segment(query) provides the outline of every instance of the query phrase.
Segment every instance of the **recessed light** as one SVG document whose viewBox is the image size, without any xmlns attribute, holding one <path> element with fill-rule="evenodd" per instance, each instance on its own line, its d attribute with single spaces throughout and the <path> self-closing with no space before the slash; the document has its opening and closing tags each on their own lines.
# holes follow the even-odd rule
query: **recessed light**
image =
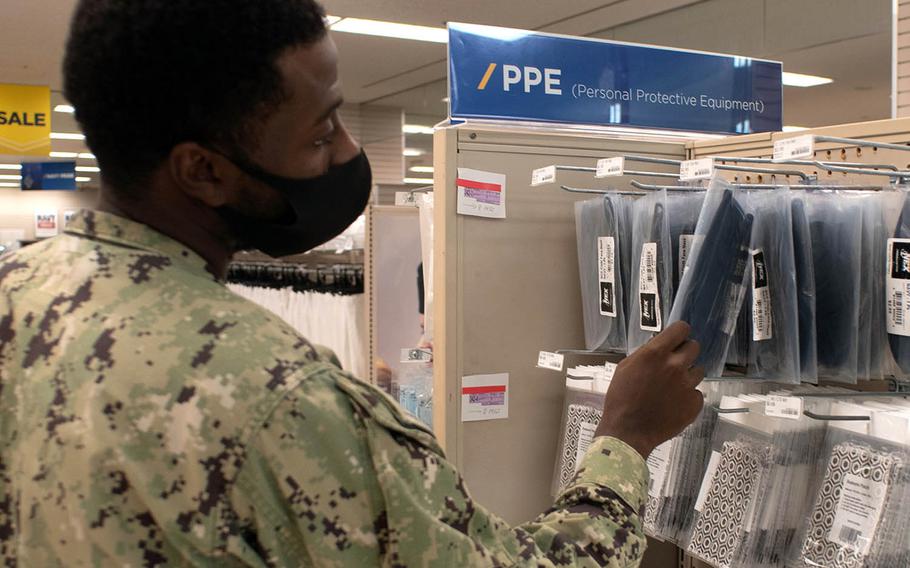
<svg viewBox="0 0 910 568">
<path fill-rule="evenodd" d="M 801 87 L 812 87 L 832 83 L 834 79 L 818 76 L 787 72 L 783 72 L 782 77 L 782 82 L 784 86 Z"/>
<path fill-rule="evenodd" d="M 72 114 L 76 111 L 73 106 L 64 104 L 60 104 L 55 106 L 54 111 L 60 113 Z"/>
<path fill-rule="evenodd" d="M 91 178 L 89 177 L 77 177 L 76 176 L 75 181 L 78 182 L 82 183 L 91 181 Z"/>
<path fill-rule="evenodd" d="M 343 18 L 336 16 L 328 15 L 325 17 L 325 21 L 326 25 L 330 27 L 342 19 Z"/>
<path fill-rule="evenodd" d="M 433 166 L 415 166 L 410 168 L 410 171 L 416 173 L 432 174 L 435 171 Z"/>
<path fill-rule="evenodd" d="M 80 133 L 56 133 L 52 132 L 50 136 L 51 139 L 64 140 L 85 140 L 85 136 Z"/>
<path fill-rule="evenodd" d="M 434 180 L 431 178 L 404 178 L 404 183 L 411 185 L 432 185 Z"/>
<path fill-rule="evenodd" d="M 0 180 L 21 180 L 23 176 L 19 175 L 1 174 L 0 175 Z"/>
<path fill-rule="evenodd" d="M 408 157 L 416 157 L 421 156 L 426 153 L 422 150 L 411 148 L 406 148 L 403 152 L 403 156 Z"/>
<path fill-rule="evenodd" d="M 21 183 L 0 182 L 0 187 L 14 188 L 18 188 L 21 187 Z"/>
<path fill-rule="evenodd" d="M 342 18 L 330 26 L 333 31 L 366 35 L 440 43 L 448 43 L 448 29 L 367 19 L 351 18 Z"/>
<path fill-rule="evenodd" d="M 95 160 L 96 158 L 95 154 L 89 153 L 79 153 L 78 156 L 81 159 Z"/>
<path fill-rule="evenodd" d="M 100 172 L 100 168 L 92 166 L 78 166 L 74 169 L 78 172 L 91 173 L 96 173 Z"/>
<path fill-rule="evenodd" d="M 0 170 L 21 170 L 21 164 L 0 164 Z"/>
<path fill-rule="evenodd" d="M 783 132 L 794 132 L 803 131 L 808 129 L 807 127 L 797 126 L 783 126 L 782 131 Z"/>
<path fill-rule="evenodd" d="M 50 152 L 49 156 L 53 158 L 76 158 L 80 155 L 75 152 Z"/>
</svg>

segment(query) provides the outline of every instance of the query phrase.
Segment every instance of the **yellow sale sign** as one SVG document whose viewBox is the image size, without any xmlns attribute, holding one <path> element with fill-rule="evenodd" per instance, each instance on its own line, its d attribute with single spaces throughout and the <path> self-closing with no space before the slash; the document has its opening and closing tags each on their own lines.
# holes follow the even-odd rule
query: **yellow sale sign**
<svg viewBox="0 0 910 568">
<path fill-rule="evenodd" d="M 39 156 L 48 156 L 51 150 L 51 100 L 49 87 L 6 84 L 0 84 L 0 154 Z"/>
</svg>

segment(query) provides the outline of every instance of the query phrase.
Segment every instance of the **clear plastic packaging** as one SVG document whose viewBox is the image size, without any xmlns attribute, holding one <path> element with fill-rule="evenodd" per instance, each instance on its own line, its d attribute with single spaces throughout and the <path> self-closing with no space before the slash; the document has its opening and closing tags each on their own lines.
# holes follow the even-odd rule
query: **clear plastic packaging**
<svg viewBox="0 0 910 568">
<path fill-rule="evenodd" d="M 628 324 L 628 353 L 632 353 L 665 328 L 672 302 L 672 254 L 670 250 L 670 236 L 667 205 L 667 192 L 663 190 L 644 196 L 633 203 L 631 210 L 632 244 L 631 260 L 632 268 L 631 275 L 630 316 Z"/>
<path fill-rule="evenodd" d="M 772 451 L 772 426 L 761 414 L 762 401 L 747 402 L 727 396 L 722 402 L 722 409 L 743 408 L 749 411 L 744 414 L 721 414 L 713 437 L 711 458 L 696 503 L 691 535 L 686 541 L 687 552 L 720 568 L 731 568 L 734 564 L 753 522 L 753 518 L 760 499 L 760 491 L 770 470 Z"/>
<path fill-rule="evenodd" d="M 433 274 L 434 273 L 434 193 L 429 193 L 419 194 L 416 200 L 419 213 L 421 251 L 422 257 L 424 289 L 424 304 L 425 308 L 424 319 L 424 332 L 420 344 L 432 346 L 434 339 L 434 307 L 435 303 Z"/>
<path fill-rule="evenodd" d="M 816 320 L 816 290 L 812 243 L 805 203 L 801 197 L 793 194 L 791 208 L 795 271 L 797 288 L 800 353 L 800 377 L 803 382 L 818 383 Z"/>
<path fill-rule="evenodd" d="M 714 179 L 708 192 L 696 231 L 696 236 L 669 321 L 685 321 L 692 326 L 692 338 L 698 341 L 702 348 L 698 364 L 704 367 L 708 377 L 722 377 L 728 348 L 743 301 L 746 270 L 749 259 L 749 248 L 752 230 L 753 216 L 745 211 L 734 196 L 732 188 L 722 180 Z"/>
<path fill-rule="evenodd" d="M 571 370 L 567 377 L 563 412 L 552 487 L 552 495 L 557 496 L 574 478 L 581 460 L 594 438 L 594 434 L 603 414 L 603 405 L 607 389 L 609 385 L 603 367 L 583 367 Z"/>
<path fill-rule="evenodd" d="M 705 199 L 705 191 L 678 191 L 676 192 L 668 192 L 667 199 L 669 227 L 671 240 L 670 244 L 673 257 L 672 283 L 674 297 L 678 290 L 688 256 L 693 244 L 698 221 Z"/>
<path fill-rule="evenodd" d="M 628 198 L 611 194 L 600 198 L 575 203 L 577 243 L 586 349 L 593 351 L 610 351 L 624 353 L 627 348 L 627 324 L 630 241 L 631 234 L 628 225 L 628 209 L 630 205 Z"/>
<path fill-rule="evenodd" d="M 835 191 L 812 191 L 804 195 L 812 243 L 816 290 L 816 319 L 818 371 L 820 378 L 856 385 L 858 367 L 860 288 L 863 213 L 860 203 Z"/>
</svg>

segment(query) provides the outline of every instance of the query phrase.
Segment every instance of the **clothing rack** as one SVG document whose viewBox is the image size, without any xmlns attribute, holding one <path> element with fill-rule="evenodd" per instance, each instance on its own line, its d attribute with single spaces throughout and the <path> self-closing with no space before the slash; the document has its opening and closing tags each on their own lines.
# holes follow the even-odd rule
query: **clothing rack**
<svg viewBox="0 0 910 568">
<path fill-rule="evenodd" d="M 227 279 L 231 283 L 255 287 L 277 289 L 290 288 L 298 292 L 314 292 L 341 295 L 364 294 L 364 269 L 362 265 L 305 266 L 284 262 L 254 262 L 242 261 L 229 264 Z"/>
</svg>

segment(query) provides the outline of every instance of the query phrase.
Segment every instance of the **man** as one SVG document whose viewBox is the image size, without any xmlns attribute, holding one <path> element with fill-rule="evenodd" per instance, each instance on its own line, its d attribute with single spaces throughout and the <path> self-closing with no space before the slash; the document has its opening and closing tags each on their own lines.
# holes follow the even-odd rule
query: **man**
<svg viewBox="0 0 910 568">
<path fill-rule="evenodd" d="M 100 209 L 80 213 L 64 235 L 4 257 L 0 263 L 0 551 L 8 565 L 372 566 L 635 565 L 645 549 L 638 513 L 646 496 L 647 471 L 643 459 L 658 444 L 681 431 L 700 411 L 699 371 L 692 369 L 698 351 L 684 323 L 672 327 L 621 365 L 608 398 L 605 419 L 576 479 L 548 514 L 512 529 L 473 501 L 454 467 L 446 462 L 433 436 L 377 390 L 345 374 L 271 314 L 230 294 L 221 281 L 234 251 L 252 245 L 274 255 L 304 250 L 337 234 L 364 209 L 371 183 L 368 162 L 337 116 L 341 98 L 334 46 L 325 29 L 322 10 L 311 0 L 82 0 L 75 11 L 64 67 L 66 93 L 103 171 Z"/>
</svg>

